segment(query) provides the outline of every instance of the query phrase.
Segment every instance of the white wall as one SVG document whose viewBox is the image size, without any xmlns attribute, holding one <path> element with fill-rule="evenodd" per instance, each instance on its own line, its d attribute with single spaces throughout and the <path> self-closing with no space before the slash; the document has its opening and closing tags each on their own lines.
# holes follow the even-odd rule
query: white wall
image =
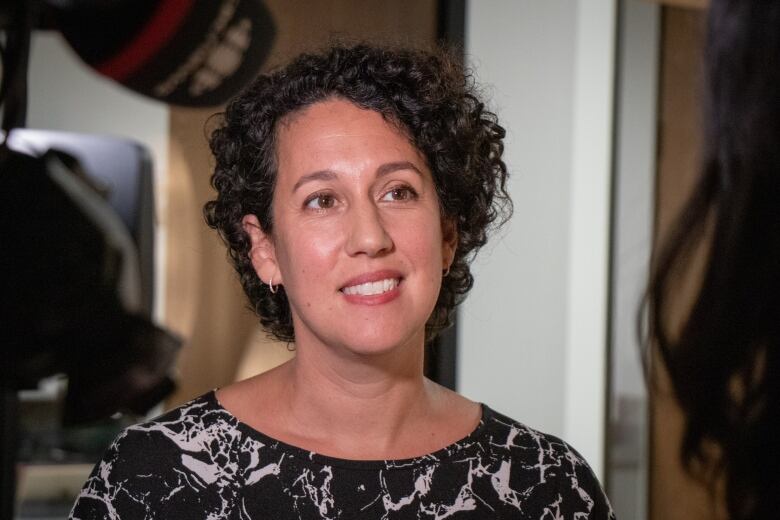
<svg viewBox="0 0 780 520">
<path fill-rule="evenodd" d="M 87 133 L 106 134 L 134 139 L 146 145 L 150 150 L 154 164 L 156 207 L 158 217 L 165 214 L 165 184 L 167 177 L 169 129 L 169 112 L 167 106 L 140 96 L 95 73 L 83 64 L 56 33 L 46 32 L 37 32 L 33 34 L 30 59 L 27 127 Z M 164 282 L 164 227 L 158 225 L 156 231 L 155 313 L 157 320 L 161 318 Z"/>
<path fill-rule="evenodd" d="M 647 518 L 649 467 L 649 419 L 646 381 L 640 363 L 640 348 L 637 331 L 637 311 L 648 277 L 653 236 L 656 169 L 660 36 L 661 28 L 660 5 L 642 0 L 623 0 L 621 7 L 620 53 L 617 73 L 615 151 L 615 196 L 613 239 L 612 309 L 611 335 L 612 339 L 609 426 L 611 431 L 617 432 L 609 446 L 609 478 L 605 483 L 617 518 Z"/>
<path fill-rule="evenodd" d="M 608 257 L 615 10 L 615 0 L 471 0 L 467 5 L 466 36 L 467 60 L 481 83 L 493 87 L 486 92 L 508 132 L 506 158 L 512 177 L 509 188 L 516 207 L 512 221 L 481 253 L 474 265 L 476 284 L 459 315 L 458 390 L 540 430 L 562 436 L 584 454 L 598 475 L 602 474 L 604 427 Z"/>
</svg>

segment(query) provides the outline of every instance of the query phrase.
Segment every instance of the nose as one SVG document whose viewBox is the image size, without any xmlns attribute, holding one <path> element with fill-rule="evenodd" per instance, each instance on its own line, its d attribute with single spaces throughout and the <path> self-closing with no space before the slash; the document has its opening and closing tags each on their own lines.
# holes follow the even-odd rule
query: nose
<svg viewBox="0 0 780 520">
<path fill-rule="evenodd" d="M 370 257 L 380 256 L 391 251 L 393 247 L 393 241 L 385 226 L 378 208 L 374 204 L 366 203 L 352 209 L 349 214 L 350 224 L 350 230 L 347 242 L 347 253 L 352 256 L 364 254 Z"/>
</svg>

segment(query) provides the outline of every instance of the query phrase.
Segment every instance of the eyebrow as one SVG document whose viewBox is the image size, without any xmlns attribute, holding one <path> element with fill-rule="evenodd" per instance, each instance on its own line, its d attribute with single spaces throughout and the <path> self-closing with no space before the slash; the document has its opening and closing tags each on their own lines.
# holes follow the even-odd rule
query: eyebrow
<svg viewBox="0 0 780 520">
<path fill-rule="evenodd" d="M 383 164 L 378 168 L 376 173 L 377 177 L 380 177 L 393 172 L 401 170 L 411 170 L 415 172 L 419 175 L 422 175 L 422 172 L 412 163 L 408 161 L 400 161 Z"/>
<path fill-rule="evenodd" d="M 401 170 L 410 170 L 415 172 L 419 175 L 423 175 L 419 168 L 409 161 L 398 161 L 396 162 L 386 163 L 378 167 L 375 175 L 379 177 Z M 297 191 L 301 186 L 309 182 L 316 181 L 326 181 L 333 180 L 338 176 L 333 170 L 320 170 L 303 176 L 297 181 L 293 187 L 293 192 Z"/>
<path fill-rule="evenodd" d="M 303 184 L 317 180 L 324 180 L 322 181 L 332 180 L 336 178 L 336 173 L 331 170 L 321 170 L 303 176 L 297 181 L 293 187 L 293 192 L 297 191 Z"/>
</svg>

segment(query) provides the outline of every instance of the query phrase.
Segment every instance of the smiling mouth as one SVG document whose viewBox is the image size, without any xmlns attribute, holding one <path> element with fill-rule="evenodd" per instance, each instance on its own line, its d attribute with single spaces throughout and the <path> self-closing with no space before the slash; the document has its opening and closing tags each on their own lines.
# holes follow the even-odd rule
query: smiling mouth
<svg viewBox="0 0 780 520">
<path fill-rule="evenodd" d="M 395 278 L 389 278 L 372 282 L 368 282 L 347 287 L 342 288 L 341 291 L 346 295 L 369 296 L 379 295 L 394 290 L 399 284 L 401 279 Z"/>
</svg>

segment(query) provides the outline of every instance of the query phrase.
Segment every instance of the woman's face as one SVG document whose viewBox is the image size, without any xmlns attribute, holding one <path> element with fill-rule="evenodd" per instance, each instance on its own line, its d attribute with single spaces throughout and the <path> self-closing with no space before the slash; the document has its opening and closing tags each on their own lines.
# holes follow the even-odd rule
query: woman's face
<svg viewBox="0 0 780 520">
<path fill-rule="evenodd" d="M 293 115 L 279 127 L 277 140 L 278 172 L 273 205 L 274 230 L 271 237 L 262 234 L 253 215 L 243 220 L 253 242 L 253 263 L 262 281 L 283 284 L 291 305 L 296 340 L 299 346 L 313 341 L 329 348 L 365 355 L 384 353 L 403 345 L 423 344 L 425 324 L 437 301 L 442 273 L 452 261 L 456 239 L 454 231 L 443 231 L 438 200 L 432 176 L 422 155 L 401 132 L 373 111 L 362 109 L 345 100 L 333 99 L 319 102 Z"/>
</svg>

